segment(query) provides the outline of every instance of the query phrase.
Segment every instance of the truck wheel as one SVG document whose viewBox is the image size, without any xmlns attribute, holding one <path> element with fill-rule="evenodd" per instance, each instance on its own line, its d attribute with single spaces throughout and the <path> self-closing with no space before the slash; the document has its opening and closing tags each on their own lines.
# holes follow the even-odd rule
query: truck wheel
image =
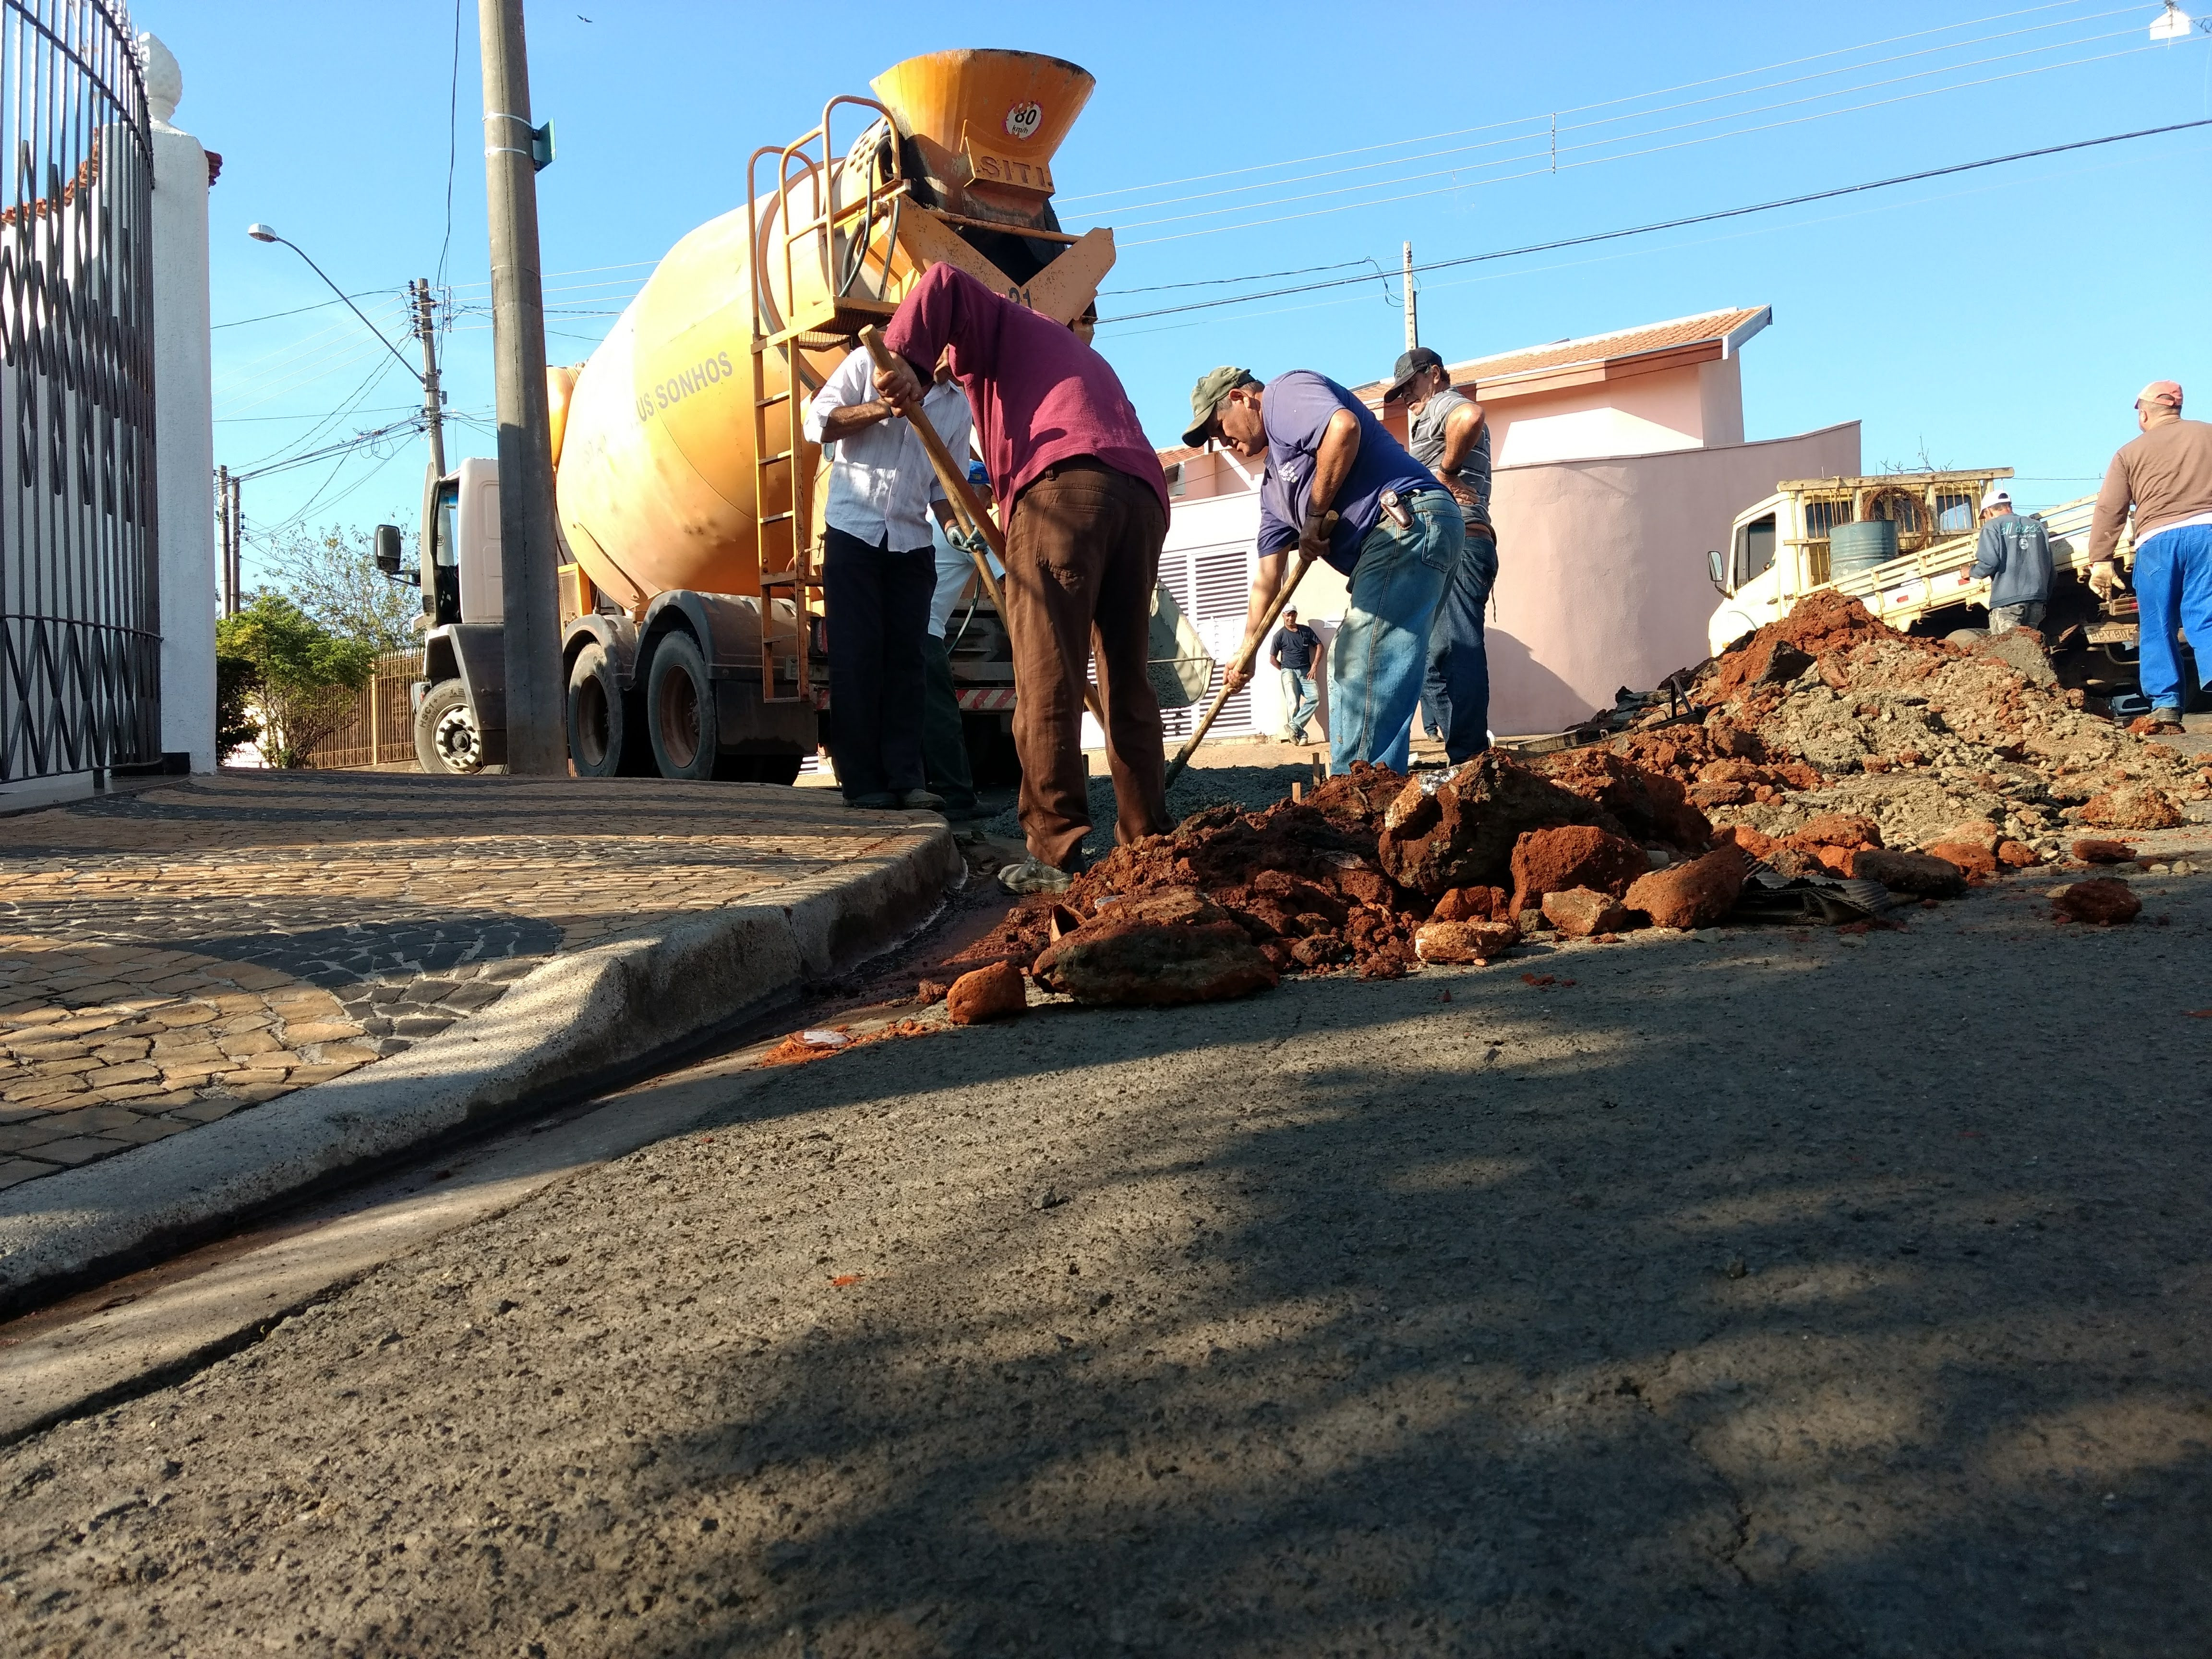
<svg viewBox="0 0 2212 1659">
<path fill-rule="evenodd" d="M 569 756 L 577 775 L 592 777 L 638 775 L 651 769 L 641 764 L 647 746 L 630 717 L 633 712 L 622 690 L 613 662 L 603 645 L 594 640 L 583 645 L 571 670 L 568 688 L 568 734 Z"/>
<path fill-rule="evenodd" d="M 432 775 L 472 775 L 483 770 L 484 762 L 481 734 L 460 679 L 441 681 L 424 696 L 415 720 L 413 734 L 420 769 Z"/>
<path fill-rule="evenodd" d="M 706 781 L 714 778 L 719 735 L 715 697 L 702 654 L 689 634 L 672 631 L 662 636 L 653 651 L 647 676 L 647 721 L 653 757 L 661 775 L 674 780 Z"/>
</svg>

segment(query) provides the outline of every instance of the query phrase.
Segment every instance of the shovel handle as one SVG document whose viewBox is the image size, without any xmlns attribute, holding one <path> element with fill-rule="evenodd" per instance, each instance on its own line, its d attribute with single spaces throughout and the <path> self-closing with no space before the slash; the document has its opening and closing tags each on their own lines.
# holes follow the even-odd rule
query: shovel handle
<svg viewBox="0 0 2212 1659">
<path fill-rule="evenodd" d="M 1249 629 L 1231 667 L 1245 664 L 1255 659 L 1258 646 L 1273 626 L 1315 560 L 1314 556 L 1301 550 L 1289 574 L 1255 628 Z M 1231 694 L 1225 670 L 1223 684 L 1189 736 L 1169 763 L 1165 773 L 1166 784 L 1171 787 L 1186 769 L 1195 750 Z"/>
</svg>

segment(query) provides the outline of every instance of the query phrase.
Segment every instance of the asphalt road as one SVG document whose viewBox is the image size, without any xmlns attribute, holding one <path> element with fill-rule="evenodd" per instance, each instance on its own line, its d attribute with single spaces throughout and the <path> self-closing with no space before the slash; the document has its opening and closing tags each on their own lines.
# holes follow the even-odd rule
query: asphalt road
<svg viewBox="0 0 2212 1659">
<path fill-rule="evenodd" d="M 1048 1007 L 1016 1024 L 883 1042 L 807 1066 L 726 1077 L 701 1125 L 441 1239 L 185 1381 L 0 1451 L 0 1650 L 33 1654 L 643 1655 L 2203 1655 L 2212 1626 L 2212 1102 L 2211 877 L 2140 883 L 2163 927 L 2060 929 L 2042 920 L 2042 877 L 1866 937 L 1759 931 L 1594 946 L 1385 984 L 1310 981 L 1237 1005 L 1133 1015 Z"/>
</svg>

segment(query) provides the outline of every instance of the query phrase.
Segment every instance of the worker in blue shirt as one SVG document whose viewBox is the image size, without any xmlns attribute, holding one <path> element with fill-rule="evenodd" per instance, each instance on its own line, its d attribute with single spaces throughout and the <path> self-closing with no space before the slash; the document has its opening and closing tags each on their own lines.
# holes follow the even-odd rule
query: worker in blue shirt
<svg viewBox="0 0 2212 1659">
<path fill-rule="evenodd" d="M 1186 444 L 1221 443 L 1249 460 L 1266 457 L 1258 544 L 1259 571 L 1250 593 L 1247 638 L 1262 619 L 1282 581 L 1290 550 L 1324 560 L 1348 578 L 1350 605 L 1332 644 L 1331 770 L 1342 775 L 1358 759 L 1405 771 L 1409 763 L 1411 726 L 1425 677 L 1431 620 L 1462 553 L 1465 527 L 1460 508 L 1449 492 L 1388 433 L 1368 409 L 1340 385 L 1310 371 L 1290 371 L 1265 384 L 1243 368 L 1223 366 L 1204 376 L 1194 389 Z M 1232 690 L 1249 682 L 1257 641 L 1225 676 Z"/>
<path fill-rule="evenodd" d="M 1319 707 L 1318 690 L 1312 672 L 1321 645 L 1313 629 L 1300 623 L 1296 607 L 1287 607 L 1282 614 L 1282 625 L 1274 638 L 1270 653 L 1271 665 L 1279 671 L 1285 718 L 1282 733 L 1285 741 L 1301 744 L 1307 741 L 1306 728 Z"/>
</svg>

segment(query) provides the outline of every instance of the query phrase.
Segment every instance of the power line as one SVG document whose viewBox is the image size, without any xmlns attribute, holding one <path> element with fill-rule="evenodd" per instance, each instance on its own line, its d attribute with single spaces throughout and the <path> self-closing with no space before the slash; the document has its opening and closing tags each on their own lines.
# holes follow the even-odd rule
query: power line
<svg viewBox="0 0 2212 1659">
<path fill-rule="evenodd" d="M 299 314 L 327 307 L 341 301 L 335 298 L 294 308 L 225 322 L 210 324 L 210 328 L 216 330 L 232 328 Z M 386 293 L 386 289 L 362 290 L 343 297 L 348 301 L 376 297 Z"/>
<path fill-rule="evenodd" d="M 2064 8 L 2071 0 L 2054 0 L 2051 3 L 1894 36 L 1644 93 L 1569 108 L 1557 113 L 1577 114 L 1712 85 L 1930 36 Z M 1176 179 L 1059 198 L 1062 208 L 1079 203 L 1295 166 L 1410 144 L 1506 128 L 1540 118 L 1529 117 L 1291 159 Z"/>
<path fill-rule="evenodd" d="M 2054 155 L 2212 125 L 2212 118 L 2203 118 L 2046 147 L 1743 206 L 1618 229 L 1437 261 L 1414 268 L 1420 274 L 1564 248 L 1588 245 L 1746 216 Z M 1347 286 L 1372 279 L 1363 276 L 1339 278 L 1216 300 L 1200 301 L 1099 320 L 1101 326 Z"/>
<path fill-rule="evenodd" d="M 462 0 L 455 0 L 451 79 L 449 92 L 449 154 L 445 198 L 445 222 L 444 238 L 436 269 L 435 285 L 443 286 L 453 229 L 453 204 L 458 149 L 458 76 L 461 50 Z"/>
<path fill-rule="evenodd" d="M 1127 295 L 1200 287 L 1218 286 L 1252 281 L 1270 280 L 1283 276 L 1310 274 L 1316 271 L 1345 269 L 1361 264 L 1373 267 L 1376 275 L 1382 274 L 1379 264 L 1371 258 L 1232 277 L 1202 279 L 1181 283 L 1158 284 L 1119 290 L 1100 290 L 1098 297 L 1118 297 Z"/>
<path fill-rule="evenodd" d="M 1123 246 L 1134 247 L 1241 230 L 1423 198 L 1635 158 L 1806 123 L 2026 76 L 2155 49 L 2156 46 L 2144 46 L 2047 64 L 1903 94 L 1746 128 L 1736 129 L 1632 151 L 1562 162 L 1548 149 L 1507 157 L 1494 165 L 1507 165 L 1518 160 L 1539 163 L 1524 171 L 1461 182 L 1458 175 L 1467 169 L 1449 169 L 1403 179 L 1370 181 L 1368 185 L 1309 193 L 1305 196 L 1247 203 L 1233 208 L 1214 210 L 1168 219 L 1136 222 L 1121 228 L 1178 222 L 1186 219 L 1217 217 L 1224 214 L 1251 210 L 1401 183 L 1414 183 L 1424 178 L 1451 177 L 1453 184 L 1361 199 L 1328 207 L 1176 233 L 1170 235 L 1130 240 Z M 1653 132 L 1632 134 L 1603 143 L 1621 143 L 1635 137 L 1659 136 Z"/>
</svg>

